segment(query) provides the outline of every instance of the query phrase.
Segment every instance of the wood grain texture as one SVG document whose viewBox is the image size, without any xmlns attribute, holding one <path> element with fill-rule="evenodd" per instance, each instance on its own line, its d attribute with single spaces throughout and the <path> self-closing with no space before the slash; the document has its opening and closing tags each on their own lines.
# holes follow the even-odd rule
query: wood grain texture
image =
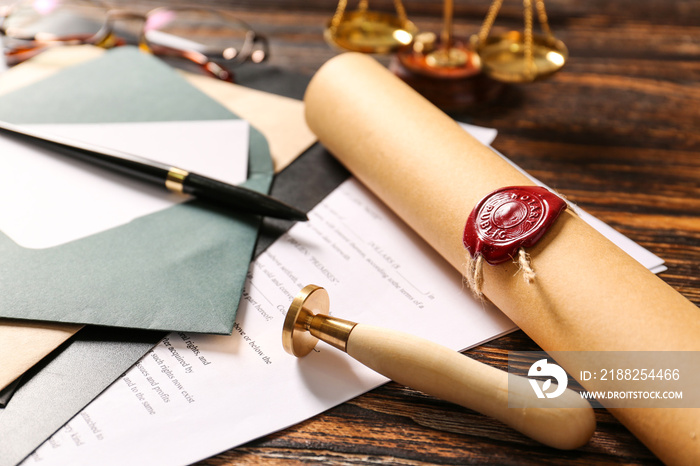
<svg viewBox="0 0 700 466">
<path fill-rule="evenodd" d="M 667 261 L 668 270 L 659 276 L 694 303 L 700 305 L 700 2 L 693 0 L 588 0 L 547 0 L 547 7 L 553 32 L 569 46 L 570 60 L 559 74 L 536 84 L 509 87 L 491 103 L 459 116 L 463 121 L 499 129 L 494 146 L 536 177 L 567 196 L 572 201 Z M 614 463 L 656 464 L 655 457 L 606 411 L 596 410 L 598 428 L 590 444 L 576 451 L 562 452 L 541 446 L 496 421 L 391 383 L 297 425 L 199 463 L 203 465 L 324 463 L 345 464 L 572 464 Z M 272 64 L 309 75 L 337 52 L 324 43 L 322 32 L 337 3 L 327 0 L 255 0 L 207 1 L 196 2 L 230 11 L 270 38 Z M 517 332 L 467 352 L 478 360 L 505 369 L 509 350 L 539 350 L 523 332 Z M 455 33 L 466 37 L 476 32 L 490 3 L 486 0 L 455 0 Z M 408 16 L 423 30 L 440 31 L 441 2 L 406 0 Z M 495 30 L 521 29 L 522 2 L 506 0 Z M 119 1 L 111 3 L 145 9 L 160 3 Z M 392 0 L 370 1 L 372 8 L 391 11 Z M 386 64 L 388 57 L 377 57 Z"/>
</svg>

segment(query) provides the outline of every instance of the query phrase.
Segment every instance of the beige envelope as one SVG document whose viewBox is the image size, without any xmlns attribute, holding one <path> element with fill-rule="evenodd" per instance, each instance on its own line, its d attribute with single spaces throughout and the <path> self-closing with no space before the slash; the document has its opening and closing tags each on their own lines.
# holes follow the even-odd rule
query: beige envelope
<svg viewBox="0 0 700 466">
<path fill-rule="evenodd" d="M 303 113 L 303 102 L 251 89 L 206 77 L 184 73 L 184 77 L 194 86 L 249 122 L 265 135 L 268 141 L 276 173 L 280 171 L 311 145 L 315 142 L 316 138 L 306 125 Z M 78 325 L 0 319 L 0 391 L 82 328 Z M 45 78 L 65 67 L 98 57 L 105 50 L 89 46 L 61 47 L 45 52 L 31 60 L 15 67 L 0 75 L 0 95 L 14 90 Z"/>
</svg>

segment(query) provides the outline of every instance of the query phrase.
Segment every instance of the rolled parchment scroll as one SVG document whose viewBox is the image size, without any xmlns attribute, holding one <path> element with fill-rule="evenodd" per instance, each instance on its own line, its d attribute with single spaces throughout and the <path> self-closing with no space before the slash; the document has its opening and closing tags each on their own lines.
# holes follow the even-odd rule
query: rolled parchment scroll
<svg viewBox="0 0 700 466">
<path fill-rule="evenodd" d="M 450 118 L 368 56 L 350 53 L 335 57 L 323 66 L 312 79 L 305 97 L 307 123 L 322 143 L 361 181 L 456 268 L 465 273 L 469 257 L 461 239 L 471 209 L 486 195 L 503 186 L 532 185 L 530 181 L 488 148 L 470 136 Z M 484 265 L 483 293 L 546 351 L 700 351 L 700 310 L 694 305 L 567 209 L 538 243 L 528 250 L 537 279 L 528 285 L 519 275 L 518 265 L 510 262 L 495 266 Z M 665 463 L 698 464 L 700 460 L 700 424 L 700 409 L 622 408 L 610 411 Z"/>
</svg>

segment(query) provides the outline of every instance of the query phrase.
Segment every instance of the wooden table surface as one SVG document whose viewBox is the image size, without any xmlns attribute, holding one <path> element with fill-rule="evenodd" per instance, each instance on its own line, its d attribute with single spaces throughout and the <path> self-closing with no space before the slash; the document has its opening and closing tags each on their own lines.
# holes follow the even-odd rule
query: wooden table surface
<svg viewBox="0 0 700 466">
<path fill-rule="evenodd" d="M 696 304 L 700 304 L 700 2 L 693 0 L 547 0 L 547 9 L 554 34 L 567 44 L 571 57 L 562 71 L 544 82 L 510 86 L 497 100 L 466 115 L 470 123 L 499 129 L 494 147 L 578 205 L 666 260 L 668 270 L 659 276 Z M 596 409 L 598 428 L 590 443 L 577 451 L 560 451 L 544 447 L 492 419 L 390 383 L 302 423 L 201 462 L 205 465 L 310 462 L 345 464 L 459 464 L 484 462 L 500 464 L 595 463 L 655 464 L 658 460 L 608 412 Z M 324 43 L 323 30 L 337 3 L 329 0 L 241 0 L 197 2 L 232 11 L 271 40 L 271 64 L 310 75 L 337 52 Z M 540 349 L 521 331 L 468 351 L 469 356 L 506 369 L 508 351 Z M 476 32 L 488 8 L 489 0 L 455 0 L 455 34 L 467 37 Z M 410 19 L 424 31 L 440 31 L 442 4 L 436 0 L 404 2 Z M 498 30 L 522 29 L 522 2 L 506 0 L 496 23 Z M 371 8 L 391 11 L 392 1 L 370 1 Z M 139 2 L 139 9 L 159 4 L 155 2 Z"/>
</svg>

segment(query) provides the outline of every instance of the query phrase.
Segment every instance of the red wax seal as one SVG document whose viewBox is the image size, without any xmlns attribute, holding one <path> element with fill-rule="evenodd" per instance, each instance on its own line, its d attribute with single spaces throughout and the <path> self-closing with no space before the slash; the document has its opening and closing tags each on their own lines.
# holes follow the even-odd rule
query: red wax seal
<svg viewBox="0 0 700 466">
<path fill-rule="evenodd" d="M 567 205 L 563 200 L 545 188 L 533 186 L 517 186 L 502 188 L 493 192 L 482 199 L 472 211 L 467 221 L 462 241 L 474 259 L 480 253 L 488 263 L 494 265 L 502 263 L 514 257 L 519 248 L 533 246 L 546 232 Z"/>
</svg>

